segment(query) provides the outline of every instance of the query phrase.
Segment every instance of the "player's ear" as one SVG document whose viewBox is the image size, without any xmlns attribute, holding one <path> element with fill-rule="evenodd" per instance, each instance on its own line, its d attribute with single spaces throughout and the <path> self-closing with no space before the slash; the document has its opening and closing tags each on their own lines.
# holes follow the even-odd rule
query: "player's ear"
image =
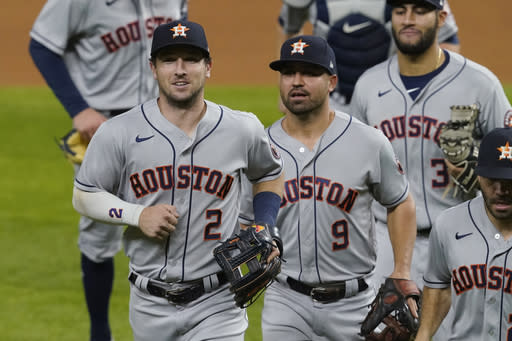
<svg viewBox="0 0 512 341">
<path fill-rule="evenodd" d="M 151 59 L 149 59 L 149 65 L 151 69 L 153 76 L 154 79 L 157 80 L 156 69 L 154 62 L 155 63 L 156 63 L 156 59 L 154 59 L 154 61 Z"/>
<path fill-rule="evenodd" d="M 448 13 L 447 11 L 443 9 L 438 11 L 438 28 L 442 27 L 445 23 L 446 19 L 448 15 Z"/>
<path fill-rule="evenodd" d="M 338 80 L 338 76 L 336 75 L 330 75 L 329 78 L 329 93 L 333 91 L 336 87 Z"/>
<path fill-rule="evenodd" d="M 212 59 L 211 58 L 207 58 L 206 60 L 205 58 L 206 70 L 206 78 L 210 78 L 211 74 L 212 63 Z"/>
</svg>

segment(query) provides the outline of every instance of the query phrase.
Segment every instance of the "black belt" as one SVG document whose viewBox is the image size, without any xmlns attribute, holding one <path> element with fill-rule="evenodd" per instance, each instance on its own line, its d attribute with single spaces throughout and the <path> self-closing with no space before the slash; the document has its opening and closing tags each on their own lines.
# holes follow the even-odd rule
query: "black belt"
<svg viewBox="0 0 512 341">
<path fill-rule="evenodd" d="M 112 110 L 108 110 L 106 111 L 110 113 L 110 117 L 113 117 L 123 113 L 131 109 L 114 109 Z"/>
<path fill-rule="evenodd" d="M 425 229 L 417 230 L 417 236 L 428 237 L 429 237 L 431 230 L 431 228 L 427 228 Z"/>
<path fill-rule="evenodd" d="M 127 109 L 104 109 L 106 110 L 98 109 L 94 109 L 96 110 L 99 112 L 100 112 L 107 116 L 107 118 L 110 118 L 118 115 L 128 111 L 131 109 L 129 108 L 125 108 Z"/>
<path fill-rule="evenodd" d="M 181 304 L 188 303 L 202 296 L 206 291 L 204 287 L 203 279 L 191 281 L 183 282 L 165 283 L 156 281 L 149 279 L 147 286 L 147 291 L 154 296 L 165 298 L 170 302 L 176 304 Z M 218 286 L 220 286 L 228 282 L 228 281 L 223 271 L 216 274 L 218 281 Z M 133 272 L 131 272 L 128 279 L 135 285 L 136 281 L 139 276 Z"/>
<path fill-rule="evenodd" d="M 290 277 L 287 277 L 287 283 L 289 284 L 290 288 L 296 291 L 305 295 L 310 296 L 315 300 L 321 302 L 330 302 L 345 298 L 346 290 L 346 282 L 340 282 L 332 285 L 328 285 L 320 287 L 314 287 L 304 283 L 296 280 Z M 368 288 L 368 284 L 362 279 L 357 279 L 358 287 L 358 292 L 362 292 Z"/>
</svg>

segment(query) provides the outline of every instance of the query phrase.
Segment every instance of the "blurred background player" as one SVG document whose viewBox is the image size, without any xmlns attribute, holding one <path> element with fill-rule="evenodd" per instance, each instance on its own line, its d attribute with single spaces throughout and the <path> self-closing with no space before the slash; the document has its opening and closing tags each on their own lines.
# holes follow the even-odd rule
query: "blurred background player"
<svg viewBox="0 0 512 341">
<path fill-rule="evenodd" d="M 154 1 L 98 0 L 47 0 L 32 28 L 29 50 L 35 64 L 47 83 L 72 119 L 74 127 L 86 141 L 90 140 L 98 128 L 105 120 L 157 95 L 157 86 L 148 67 L 149 51 L 154 28 L 163 23 L 187 17 L 187 0 Z M 78 243 L 81 253 L 81 269 L 86 301 L 91 324 L 90 339 L 96 341 L 111 340 L 108 312 L 114 274 L 113 256 L 121 249 L 122 226 L 105 228 L 103 224 L 84 217 L 80 217 Z M 76 172 L 80 165 L 75 165 Z"/>
<path fill-rule="evenodd" d="M 287 110 L 285 116 L 267 129 L 267 134 L 282 156 L 285 176 L 284 194 L 276 222 L 283 242 L 283 257 L 282 270 L 275 283 L 266 290 L 262 316 L 263 340 L 363 340 L 359 332 L 375 293 L 369 281 L 375 265 L 375 238 L 374 219 L 370 209 L 373 201 L 377 200 L 388 208 L 389 229 L 396 257 L 393 269 L 387 274 L 394 278 L 410 279 L 410 264 L 416 231 L 414 201 L 408 190 L 408 184 L 389 142 L 381 132 L 344 113 L 333 110 L 329 105 L 329 93 L 336 88 L 337 76 L 334 53 L 325 40 L 318 36 L 303 35 L 286 40 L 281 47 L 280 59 L 269 64 L 272 69 L 280 72 L 280 96 Z M 245 226 L 252 223 L 248 201 L 245 195 L 242 207 L 241 221 Z M 416 303 L 411 301 L 411 310 L 416 313 Z"/>
<path fill-rule="evenodd" d="M 151 51 L 151 69 L 159 87 L 159 97 L 148 101 L 104 123 L 92 139 L 75 182 L 73 205 L 80 213 L 101 221 L 128 224 L 123 237 L 124 249 L 130 260 L 130 321 L 136 341 L 203 340 L 242 341 L 247 327 L 246 311 L 237 307 L 227 284 L 228 279 L 214 258 L 213 251 L 221 242 L 232 236 L 238 224 L 240 189 L 240 178 L 245 175 L 253 185 L 255 215 L 260 223 L 274 226 L 283 188 L 281 160 L 271 147 L 263 126 L 254 114 L 236 111 L 204 99 L 204 86 L 211 73 L 212 63 L 205 33 L 201 25 L 184 19 L 159 26 L 155 31 Z"/>
<path fill-rule="evenodd" d="M 485 136 L 481 143 L 476 170 L 482 195 L 443 212 L 437 218 L 431 233 L 428 255 L 428 263 L 424 277 L 425 281 L 420 329 L 416 337 L 417 341 L 429 341 L 451 306 L 458 320 L 448 336 L 450 340 L 509 340 L 511 326 L 510 313 L 512 306 L 510 273 L 512 268 L 510 257 L 512 230 L 512 128 L 497 128 Z"/>
<path fill-rule="evenodd" d="M 365 70 L 387 59 L 396 49 L 391 38 L 390 28 L 391 8 L 387 6 L 385 0 L 283 0 L 279 21 L 282 37 L 280 42 L 300 33 L 308 20 L 312 25 L 314 35 L 322 37 L 327 40 L 335 52 L 339 79 L 336 90 L 331 93 L 331 105 L 337 109 L 347 111 L 353 92 L 356 81 Z M 438 39 L 444 48 L 458 52 L 460 48 L 457 32 L 458 28 L 447 1 L 443 7 L 448 13 L 444 24 L 440 29 Z"/>
<path fill-rule="evenodd" d="M 479 141 L 482 135 L 497 127 L 502 127 L 510 122 L 511 106 L 497 77 L 486 68 L 471 61 L 456 53 L 440 48 L 438 41 L 438 33 L 448 14 L 443 8 L 443 0 L 387 0 L 392 7 L 392 26 L 393 38 L 397 46 L 397 53 L 386 61 L 366 71 L 357 81 L 351 103 L 350 112 L 364 122 L 383 131 L 391 143 L 407 175 L 415 201 L 418 232 L 412 266 L 412 279 L 421 284 L 426 261 L 429 235 L 433 220 L 444 210 L 468 199 L 461 190 L 456 196 L 444 194 L 451 182 L 450 177 L 458 170 L 450 170 L 438 145 L 441 129 L 451 117 L 451 106 L 477 104 L 480 112 L 476 121 L 476 136 Z M 376 274 L 382 278 L 389 273 L 393 255 L 386 227 L 386 208 L 375 204 L 375 215 L 377 219 L 377 240 L 378 250 Z"/>
</svg>

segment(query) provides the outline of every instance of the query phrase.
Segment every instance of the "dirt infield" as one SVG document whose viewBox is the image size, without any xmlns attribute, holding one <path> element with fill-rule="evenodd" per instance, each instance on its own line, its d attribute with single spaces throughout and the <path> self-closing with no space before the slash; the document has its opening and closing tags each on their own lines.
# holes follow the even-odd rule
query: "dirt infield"
<svg viewBox="0 0 512 341">
<path fill-rule="evenodd" d="M 251 1 L 247 0 L 190 0 L 190 19 L 201 23 L 205 26 L 214 62 L 210 84 L 274 84 L 277 79 L 275 73 L 270 70 L 267 65 L 277 54 L 278 27 L 276 18 L 282 1 L 276 0 Z M 456 16 L 462 48 L 462 54 L 486 66 L 496 74 L 502 82 L 512 83 L 512 68 L 509 60 L 512 50 L 509 38 L 512 31 L 508 23 L 509 15 L 512 10 L 512 0 L 450 0 L 451 7 Z M 26 0 L 24 1 L 4 1 L 0 24 L 4 51 L 0 58 L 0 86 L 17 85 L 40 85 L 44 83 L 28 54 L 29 31 L 45 0 Z"/>
</svg>

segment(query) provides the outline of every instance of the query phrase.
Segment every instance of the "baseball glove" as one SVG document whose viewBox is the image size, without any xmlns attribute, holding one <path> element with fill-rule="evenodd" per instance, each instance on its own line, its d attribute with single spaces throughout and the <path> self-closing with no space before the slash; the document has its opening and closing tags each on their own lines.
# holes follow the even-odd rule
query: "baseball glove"
<svg viewBox="0 0 512 341">
<path fill-rule="evenodd" d="M 216 260 L 226 275 L 230 283 L 230 291 L 234 293 L 237 306 L 244 308 L 252 304 L 271 283 L 281 270 L 281 261 L 279 257 L 275 257 L 271 262 L 267 264 L 267 258 L 271 254 L 273 246 L 272 239 L 268 226 L 261 224 L 255 224 L 224 242 L 213 251 Z"/>
<path fill-rule="evenodd" d="M 455 166 L 463 170 L 456 176 L 450 176 L 455 186 L 453 196 L 457 195 L 458 189 L 462 190 L 465 194 L 474 195 L 477 189 L 477 176 L 474 170 L 478 156 L 479 145 L 477 141 L 476 125 L 479 112 L 479 108 L 474 105 L 463 105 L 451 106 L 451 118 L 441 129 L 439 140 L 439 145 L 446 159 Z M 445 195 L 454 185 L 447 187 Z"/>
<path fill-rule="evenodd" d="M 364 339 L 367 341 L 411 341 L 412 333 L 404 326 L 393 316 L 387 316 L 382 320 L 383 329 L 375 328 L 377 329 L 373 331 Z"/>
<path fill-rule="evenodd" d="M 370 311 L 363 322 L 361 328 L 361 335 L 368 340 L 407 340 L 418 331 L 419 324 L 419 319 L 414 317 L 411 312 L 407 303 L 407 298 L 412 298 L 416 300 L 419 313 L 421 292 L 413 281 L 404 279 L 387 278 L 381 286 L 377 295 L 370 307 Z M 387 326 L 380 330 L 375 330 L 382 323 Z M 395 337 L 390 339 L 384 338 L 386 335 Z"/>
<path fill-rule="evenodd" d="M 73 129 L 64 136 L 56 141 L 58 145 L 64 154 L 65 157 L 71 162 L 75 164 L 81 164 L 83 160 L 88 143 L 86 143 L 76 129 Z"/>
</svg>

